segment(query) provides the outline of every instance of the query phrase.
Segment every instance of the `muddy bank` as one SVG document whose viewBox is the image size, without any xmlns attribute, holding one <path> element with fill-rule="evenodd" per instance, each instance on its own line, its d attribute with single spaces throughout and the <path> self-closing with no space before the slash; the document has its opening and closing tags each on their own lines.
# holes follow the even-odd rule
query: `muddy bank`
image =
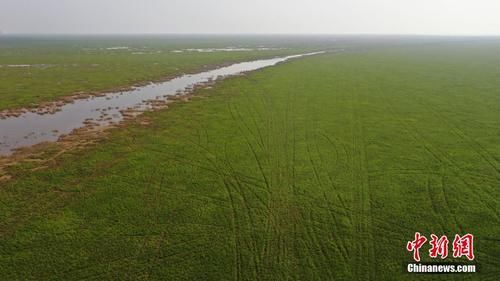
<svg viewBox="0 0 500 281">
<path fill-rule="evenodd" d="M 0 156 L 0 183 L 10 180 L 12 176 L 9 172 L 9 168 L 16 165 L 23 164 L 29 166 L 28 170 L 33 172 L 39 170 L 47 168 L 56 164 L 56 159 L 63 154 L 69 151 L 82 151 L 107 138 L 113 129 L 118 129 L 126 127 L 132 124 L 143 126 L 148 126 L 152 123 L 147 116 L 142 116 L 145 110 L 130 108 L 129 109 L 120 111 L 123 116 L 122 121 L 111 123 L 108 125 L 104 126 L 90 119 L 84 120 L 84 126 L 73 130 L 68 134 L 63 134 L 54 142 L 42 142 L 32 146 L 17 148 L 12 154 Z M 204 88 L 212 88 L 216 81 L 195 85 L 190 92 L 179 93 L 162 100 L 155 100 L 149 101 L 151 111 L 169 108 L 169 104 L 176 102 L 188 102 L 194 97 L 197 90 Z"/>
<path fill-rule="evenodd" d="M 132 91 L 136 88 L 145 86 L 154 83 L 160 83 L 168 81 L 184 75 L 192 75 L 204 71 L 228 66 L 234 64 L 229 62 L 212 65 L 204 65 L 193 71 L 185 72 L 170 75 L 159 78 L 141 82 L 137 82 L 130 85 L 114 87 L 99 91 L 87 91 L 75 92 L 66 96 L 58 97 L 51 101 L 35 103 L 30 104 L 30 105 L 18 108 L 4 109 L 0 109 L 0 120 L 9 118 L 10 117 L 18 117 L 25 113 L 29 112 L 43 114 L 52 114 L 60 110 L 60 108 L 66 104 L 79 100 L 86 99 L 93 97 L 99 97 L 118 92 L 127 92 Z"/>
<path fill-rule="evenodd" d="M 204 72 L 183 75 L 163 82 L 155 83 L 146 83 L 132 87 L 120 88 L 116 92 L 88 93 L 79 93 L 51 103 L 47 103 L 37 108 L 6 111 L 0 120 L 0 155 L 4 155 L 0 160 L 0 165 L 7 166 L 13 163 L 17 162 L 48 144 L 57 142 L 67 149 L 88 145 L 105 131 L 110 128 L 121 126 L 146 111 L 167 107 L 168 103 L 178 100 L 188 100 L 195 89 L 199 87 L 206 87 L 223 78 L 242 74 L 278 64 L 291 59 L 318 54 L 319 52 L 233 64 Z M 0 171 L 0 178 L 4 177 Z"/>
</svg>

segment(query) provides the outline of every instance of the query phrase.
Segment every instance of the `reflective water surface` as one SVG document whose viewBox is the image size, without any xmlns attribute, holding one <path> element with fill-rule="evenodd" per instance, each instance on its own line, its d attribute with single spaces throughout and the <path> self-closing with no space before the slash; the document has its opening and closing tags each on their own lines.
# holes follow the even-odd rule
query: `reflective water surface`
<svg viewBox="0 0 500 281">
<path fill-rule="evenodd" d="M 48 141 L 56 141 L 60 136 L 69 134 L 75 129 L 83 127 L 91 120 L 103 126 L 118 122 L 124 118 L 122 111 L 131 108 L 148 109 L 152 106 L 148 101 L 162 99 L 190 89 L 199 84 L 208 82 L 222 77 L 226 77 L 275 65 L 290 59 L 322 53 L 322 52 L 311 53 L 239 63 L 213 70 L 194 74 L 184 75 L 168 81 L 159 83 L 152 83 L 145 86 L 137 87 L 130 91 L 110 93 L 103 96 L 92 97 L 85 99 L 79 99 L 60 107 L 58 112 L 51 114 L 41 114 L 30 112 L 24 113 L 17 117 L 10 117 L 6 119 L 0 120 L 0 155 L 9 155 L 16 149 Z"/>
</svg>

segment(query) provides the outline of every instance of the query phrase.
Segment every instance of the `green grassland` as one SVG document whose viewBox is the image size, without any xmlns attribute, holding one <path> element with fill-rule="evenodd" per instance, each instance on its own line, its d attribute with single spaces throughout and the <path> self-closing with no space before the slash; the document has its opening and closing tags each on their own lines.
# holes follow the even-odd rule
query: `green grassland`
<svg viewBox="0 0 500 281">
<path fill-rule="evenodd" d="M 219 83 L 214 88 L 201 90 L 191 102 L 173 104 L 169 109 L 145 114 L 150 125 L 133 124 L 123 129 L 113 131 L 110 137 L 86 152 L 68 152 L 48 169 L 32 172 L 22 165 L 12 169 L 14 180 L 4 183 L 0 191 L 0 275 L 5 280 L 397 280 L 497 280 L 500 273 L 500 163 L 500 43 L 480 41 L 468 44 L 437 44 L 376 48 L 303 58 Z M 480 273 L 466 275 L 411 275 L 404 272 L 403 264 L 412 260 L 405 247 L 416 231 L 449 235 L 471 233 L 476 236 L 475 253 Z M 427 246 L 420 253 L 428 262 Z"/>
<path fill-rule="evenodd" d="M 274 41 L 269 38 L 252 39 L 225 37 L 218 38 L 204 37 L 143 36 L 129 37 L 71 37 L 67 36 L 47 37 L 0 37 L 0 109 L 16 108 L 53 100 L 58 97 L 70 95 L 76 92 L 105 91 L 111 89 L 164 78 L 188 72 L 199 71 L 205 67 L 210 68 L 221 64 L 294 54 L 322 46 L 316 43 L 312 48 L 292 42 L 292 44 Z M 256 48 L 260 46 L 273 48 L 277 50 L 201 53 L 194 52 L 176 53 L 172 51 L 190 48 L 222 48 L 239 45 L 248 48 Z M 31 67 L 7 67 L 7 65 L 31 65 Z M 130 49 L 113 49 L 117 47 L 127 47 Z"/>
</svg>

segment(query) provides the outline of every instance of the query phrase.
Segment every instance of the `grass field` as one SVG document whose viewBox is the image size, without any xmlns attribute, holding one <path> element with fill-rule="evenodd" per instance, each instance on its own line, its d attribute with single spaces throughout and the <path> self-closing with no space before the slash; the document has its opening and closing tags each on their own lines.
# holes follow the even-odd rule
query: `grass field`
<svg viewBox="0 0 500 281">
<path fill-rule="evenodd" d="M 239 39 L 228 37 L 213 38 L 209 37 L 170 36 L 102 37 L 73 37 L 69 36 L 49 37 L 0 37 L 0 110 L 28 106 L 83 91 L 103 91 L 169 77 L 187 72 L 197 71 L 205 67 L 212 68 L 220 64 L 280 56 L 303 52 L 305 48 L 304 44 L 289 42 L 284 44 L 270 38 L 253 39 L 252 37 Z M 192 48 L 200 49 L 233 47 L 239 45 L 252 51 L 203 53 L 195 52 L 176 53 L 176 51 Z M 256 50 L 261 46 L 269 49 Z M 320 47 L 318 42 L 312 49 Z"/>
<path fill-rule="evenodd" d="M 11 170 L 15 180 L 4 183 L 0 191 L 0 275 L 5 280 L 406 280 L 497 280 L 500 273 L 500 213 L 500 42 L 467 43 L 375 48 L 304 58 L 222 82 L 212 89 L 201 90 L 191 102 L 173 104 L 169 109 L 150 113 L 126 128 L 113 131 L 110 137 L 84 152 L 67 152 L 48 169 L 30 172 L 31 165 L 19 165 Z M 476 259 L 480 272 L 468 275 L 411 275 L 404 272 L 404 263 L 412 260 L 405 246 L 417 230 L 424 234 L 475 234 Z M 150 125 L 141 125 L 139 120 L 148 120 Z"/>
</svg>

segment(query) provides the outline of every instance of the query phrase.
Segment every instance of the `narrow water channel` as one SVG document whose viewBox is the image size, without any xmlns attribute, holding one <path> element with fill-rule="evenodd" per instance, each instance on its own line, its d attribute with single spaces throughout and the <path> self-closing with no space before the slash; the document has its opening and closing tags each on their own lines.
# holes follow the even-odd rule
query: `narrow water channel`
<svg viewBox="0 0 500 281">
<path fill-rule="evenodd" d="M 27 112 L 17 117 L 11 117 L 0 120 L 0 155 L 10 155 L 18 148 L 30 146 L 44 142 L 57 141 L 60 136 L 70 134 L 74 129 L 83 128 L 89 119 L 103 127 L 124 120 L 123 110 L 134 108 L 144 110 L 151 108 L 151 100 L 165 99 L 180 92 L 185 92 L 197 85 L 226 77 L 237 75 L 245 72 L 252 71 L 275 65 L 281 62 L 300 57 L 318 54 L 323 52 L 315 52 L 270 59 L 257 60 L 248 62 L 238 63 L 229 66 L 195 74 L 189 74 L 164 82 L 151 84 L 144 86 L 136 87 L 132 90 L 123 92 L 115 92 L 100 96 L 91 97 L 86 99 L 78 99 L 70 103 L 61 106 L 57 112 L 50 114 Z"/>
</svg>

